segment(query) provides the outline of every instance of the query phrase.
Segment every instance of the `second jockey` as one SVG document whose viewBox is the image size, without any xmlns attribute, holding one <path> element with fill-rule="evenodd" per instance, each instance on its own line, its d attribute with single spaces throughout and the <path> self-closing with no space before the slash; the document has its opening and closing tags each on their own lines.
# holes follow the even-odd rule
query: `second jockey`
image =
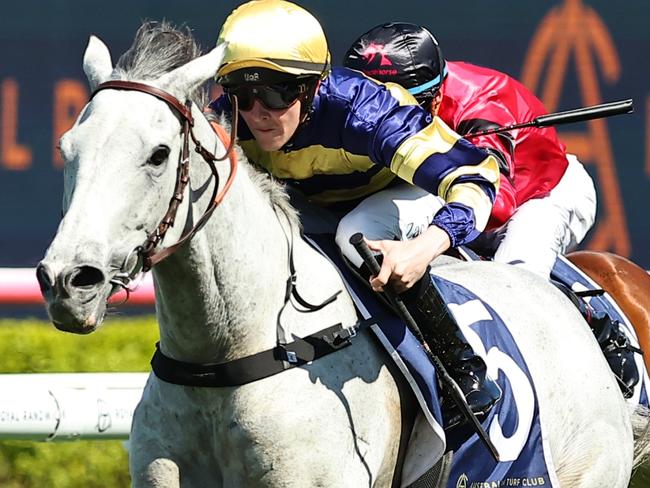
<svg viewBox="0 0 650 488">
<path fill-rule="evenodd" d="M 593 181 L 576 157 L 567 153 L 554 128 L 527 128 L 476 137 L 468 136 L 482 130 L 526 122 L 547 113 L 541 101 L 519 82 L 504 73 L 467 63 L 446 61 L 435 37 L 423 27 L 407 23 L 387 23 L 376 27 L 359 37 L 352 45 L 345 56 L 344 65 L 386 83 L 397 83 L 409 90 L 426 110 L 439 117 L 459 134 L 467 134 L 470 141 L 496 157 L 501 173 L 501 180 L 486 230 L 471 246 L 493 255 L 494 260 L 524 267 L 548 279 L 557 257 L 581 241 L 594 222 L 596 211 L 596 195 Z M 554 283 L 579 309 L 593 330 L 624 393 L 629 394 L 639 378 L 633 354 L 618 323 L 602 312 L 596 312 L 562 283 Z"/>
<path fill-rule="evenodd" d="M 565 145 L 559 141 L 555 128 L 519 128 L 512 131 L 476 137 L 468 140 L 492 153 L 499 162 L 501 181 L 486 231 L 495 245 L 494 260 L 501 262 L 517 264 L 548 278 L 557 256 L 581 241 L 594 222 L 596 211 L 596 195 L 592 179 L 574 156 L 566 154 Z M 457 132 L 464 135 L 486 129 L 528 121 L 547 113 L 541 102 L 519 82 L 503 73 L 467 63 L 446 61 L 436 40 L 426 28 L 406 23 L 390 23 L 375 27 L 355 41 L 346 55 L 343 65 L 363 72 L 379 81 L 398 83 L 408 89 L 425 109 L 438 116 Z M 382 51 L 383 63 L 374 53 L 378 48 Z"/>
</svg>

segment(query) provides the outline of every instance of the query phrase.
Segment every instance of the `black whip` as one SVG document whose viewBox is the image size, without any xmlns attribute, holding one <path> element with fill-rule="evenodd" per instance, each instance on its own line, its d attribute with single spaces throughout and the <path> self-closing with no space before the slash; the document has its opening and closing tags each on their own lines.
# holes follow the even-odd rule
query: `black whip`
<svg viewBox="0 0 650 488">
<path fill-rule="evenodd" d="M 633 113 L 633 99 L 627 99 L 613 102 L 543 115 L 536 118 L 530 121 L 502 127 L 493 128 L 473 133 L 464 134 L 463 138 L 472 138 L 485 135 L 504 132 L 516 129 L 531 127 L 541 128 L 555 125 L 559 125 L 579 122 L 622 114 Z"/>
<path fill-rule="evenodd" d="M 424 338 L 417 324 L 399 296 L 387 286 L 384 289 L 384 294 L 392 304 L 399 315 L 404 321 L 409 329 L 421 344 L 428 358 L 435 367 L 441 379 L 449 388 L 452 398 L 463 414 L 472 424 L 475 431 L 486 446 L 495 460 L 499 463 L 499 453 L 474 413 L 469 406 L 461 389 L 449 374 L 440 360 L 431 350 Z M 380 270 L 379 264 L 364 240 L 362 233 L 356 233 L 348 240 L 355 248 L 373 274 L 378 274 Z"/>
</svg>

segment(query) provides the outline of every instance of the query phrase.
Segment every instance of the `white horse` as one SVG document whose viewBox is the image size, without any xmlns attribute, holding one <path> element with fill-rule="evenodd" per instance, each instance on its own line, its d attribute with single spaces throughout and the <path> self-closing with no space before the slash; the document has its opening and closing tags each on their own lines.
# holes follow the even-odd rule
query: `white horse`
<svg viewBox="0 0 650 488">
<path fill-rule="evenodd" d="M 405 379 L 388 371 L 389 357 L 367 331 L 354 338 L 353 345 L 305 365 L 242 386 L 206 388 L 170 384 L 151 375 L 133 419 L 130 448 L 130 468 L 134 486 L 177 487 L 225 486 L 306 487 L 384 487 L 392 485 L 400 446 L 400 392 Z M 333 266 L 301 239 L 298 222 L 281 187 L 243 162 L 228 193 L 201 230 L 153 269 L 161 350 L 166 356 L 189 363 L 223 363 L 276 347 L 279 319 L 289 342 L 339 322 L 348 327 L 357 320 L 353 302 L 344 290 L 332 304 L 310 314 L 285 300 L 285 286 L 289 273 L 289 244 L 292 240 L 298 291 L 305 300 L 316 304 L 345 288 Z M 60 146 L 64 161 L 64 219 L 37 272 L 51 319 L 58 329 L 76 333 L 92 333 L 104 319 L 107 299 L 132 272 L 138 248 L 159 224 L 174 193 L 184 120 L 166 101 L 139 90 L 103 89 L 84 108 L 73 128 L 62 137 Z M 435 272 L 476 292 L 512 325 L 512 332 L 525 358 L 536 387 L 555 476 L 562 487 L 626 487 L 633 465 L 633 433 L 630 413 L 589 329 L 566 298 L 535 276 L 512 267 L 489 263 L 466 263 L 442 259 Z M 193 133 L 205 148 L 221 156 L 226 150 L 202 113 L 201 87 L 215 72 L 223 56 L 220 46 L 200 58 L 190 37 L 164 26 L 142 28 L 134 45 L 114 69 L 107 46 L 92 36 L 84 57 L 84 69 L 92 90 L 109 79 L 135 80 L 161 89 L 182 101 L 192 100 Z M 214 184 L 210 168 L 194 150 L 189 165 L 191 179 L 178 210 L 176 223 L 157 247 L 166 248 L 184 236 L 209 205 Z M 221 189 L 230 172 L 228 163 L 217 163 Z"/>
</svg>

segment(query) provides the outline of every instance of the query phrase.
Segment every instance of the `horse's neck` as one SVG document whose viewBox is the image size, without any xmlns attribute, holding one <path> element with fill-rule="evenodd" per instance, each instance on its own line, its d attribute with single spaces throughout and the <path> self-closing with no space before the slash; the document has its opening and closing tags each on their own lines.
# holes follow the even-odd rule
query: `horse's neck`
<svg viewBox="0 0 650 488">
<path fill-rule="evenodd" d="M 202 230 L 195 235 L 190 242 L 155 268 L 155 278 L 157 291 L 157 312 L 161 334 L 161 346 L 164 352 L 178 359 L 196 362 L 221 361 L 243 356 L 274 346 L 277 315 L 283 304 L 285 281 L 288 276 L 287 239 L 285 232 L 293 232 L 285 219 L 279 220 L 267 197 L 251 180 L 246 167 L 242 165 L 229 192 Z M 209 202 L 212 185 L 204 184 L 210 177 L 208 166 L 194 151 L 191 165 L 192 194 L 187 195 L 193 202 L 192 215 L 195 223 Z M 197 138 L 217 155 L 222 155 L 225 150 L 204 118 L 198 114 L 195 129 Z M 222 187 L 228 176 L 228 162 L 218 162 Z M 186 215 L 179 215 L 180 224 Z M 203 193 L 196 199 L 199 188 Z"/>
</svg>

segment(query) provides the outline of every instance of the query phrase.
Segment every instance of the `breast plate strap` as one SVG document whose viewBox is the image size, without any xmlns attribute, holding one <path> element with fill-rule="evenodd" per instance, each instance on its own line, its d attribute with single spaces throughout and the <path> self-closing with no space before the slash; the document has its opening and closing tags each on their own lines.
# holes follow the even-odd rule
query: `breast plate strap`
<svg viewBox="0 0 650 488">
<path fill-rule="evenodd" d="M 295 367 L 302 366 L 341 349 L 351 344 L 351 340 L 360 331 L 373 324 L 374 320 L 363 320 L 345 329 L 340 323 L 295 341 L 245 357 L 222 363 L 197 364 L 175 360 L 163 354 L 158 343 L 151 364 L 154 373 L 159 379 L 172 384 L 201 387 L 229 387 L 242 385 L 256 381 Z"/>
</svg>

